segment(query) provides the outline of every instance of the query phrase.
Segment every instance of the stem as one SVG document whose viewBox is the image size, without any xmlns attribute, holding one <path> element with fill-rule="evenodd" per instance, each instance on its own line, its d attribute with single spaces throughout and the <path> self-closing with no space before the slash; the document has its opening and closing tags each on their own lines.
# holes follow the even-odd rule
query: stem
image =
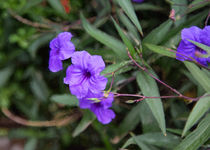
<svg viewBox="0 0 210 150">
<path fill-rule="evenodd" d="M 11 111 L 6 108 L 2 108 L 2 113 L 10 119 L 19 124 L 27 126 L 40 127 L 48 127 L 55 126 L 59 127 L 60 126 L 64 126 L 70 123 L 75 121 L 76 120 L 81 117 L 81 113 L 77 113 L 79 112 L 73 114 L 73 115 L 66 117 L 62 119 L 57 119 L 49 121 L 33 121 L 27 120 L 18 116 L 14 115 Z"/>
<path fill-rule="evenodd" d="M 127 50 L 129 58 L 133 61 L 133 63 L 143 71 L 145 71 L 148 75 L 154 79 L 168 88 L 175 93 L 180 96 L 182 96 L 182 94 L 175 89 L 170 86 L 157 78 L 146 69 L 148 68 L 140 66 L 132 57 L 130 54 L 131 53 Z"/>
</svg>

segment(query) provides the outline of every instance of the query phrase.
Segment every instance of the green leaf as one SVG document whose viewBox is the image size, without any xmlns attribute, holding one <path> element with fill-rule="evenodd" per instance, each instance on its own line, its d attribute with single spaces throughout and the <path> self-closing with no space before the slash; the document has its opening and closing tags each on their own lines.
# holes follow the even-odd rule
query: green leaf
<svg viewBox="0 0 210 150">
<path fill-rule="evenodd" d="M 143 101 L 139 104 L 141 105 L 139 109 L 139 114 L 141 122 L 142 128 L 143 133 L 153 132 L 157 132 L 159 131 L 159 127 L 157 122 L 153 114 L 146 101 Z"/>
<path fill-rule="evenodd" d="M 184 63 L 187 68 L 191 73 L 193 76 L 198 82 L 206 91 L 207 92 L 209 92 L 210 90 L 210 84 L 209 84 L 210 82 L 210 78 L 207 78 L 209 77 L 205 74 L 206 73 L 202 71 L 198 66 L 191 62 L 184 61 Z"/>
<path fill-rule="evenodd" d="M 122 59 L 124 59 L 128 58 L 127 54 L 126 49 L 123 43 L 111 36 L 99 30 L 93 26 L 88 23 L 84 17 L 82 13 L 81 16 L 82 24 L 87 33 L 105 45 L 113 50 L 117 55 L 118 56 Z"/>
<path fill-rule="evenodd" d="M 64 9 L 59 0 L 47 0 L 52 7 L 53 8 L 60 14 L 65 16 L 66 14 Z"/>
<path fill-rule="evenodd" d="M 182 135 L 183 136 L 185 136 L 187 131 L 194 125 L 197 123 L 197 122 L 205 113 L 206 112 L 209 110 L 210 106 L 210 96 L 205 97 L 201 98 L 200 98 L 198 102 L 197 102 L 189 116 L 184 128 Z M 203 96 L 208 95 L 209 95 L 208 93 Z"/>
<path fill-rule="evenodd" d="M 141 34 L 142 36 L 143 34 L 143 32 L 141 26 L 135 13 L 134 9 L 130 0 L 116 0 L 116 1 L 125 12 L 127 15 L 135 25 Z"/>
<path fill-rule="evenodd" d="M 201 43 L 191 40 L 187 40 L 189 41 L 197 46 L 202 49 L 206 51 L 207 51 L 207 52 L 210 56 L 210 47 Z"/>
<path fill-rule="evenodd" d="M 125 34 L 123 32 L 119 25 L 117 24 L 113 18 L 112 19 L 113 23 L 114 22 L 115 27 L 117 30 L 121 38 L 125 44 L 128 49 L 128 50 L 131 54 L 133 58 L 134 57 L 136 52 L 132 44 Z"/>
<path fill-rule="evenodd" d="M 156 11 L 164 11 L 164 8 L 160 6 L 151 4 L 149 3 L 142 3 L 140 4 L 136 4 L 134 5 L 134 9 L 137 10 L 144 11 L 142 10 Z"/>
<path fill-rule="evenodd" d="M 138 105 L 132 108 L 127 114 L 124 119 L 120 124 L 119 129 L 121 134 L 124 134 L 134 129 L 140 121 L 139 113 L 140 105 L 139 103 Z"/>
<path fill-rule="evenodd" d="M 76 137 L 77 136 L 85 130 L 96 118 L 96 116 L 90 111 L 85 111 L 84 115 L 82 119 L 76 128 L 73 133 L 73 137 Z"/>
<path fill-rule="evenodd" d="M 137 82 L 142 92 L 145 96 L 151 96 L 160 97 L 159 91 L 156 83 L 154 79 L 150 77 L 147 73 L 140 71 L 137 75 Z M 158 123 L 160 128 L 165 136 L 166 132 L 165 121 L 165 118 L 163 108 L 163 106 L 160 98 L 156 98 L 158 99 L 145 99 L 145 100 L 149 106 L 152 112 Z"/>
<path fill-rule="evenodd" d="M 140 40 L 139 35 L 136 28 L 124 13 L 121 12 L 123 11 L 117 10 L 117 14 L 119 17 L 119 18 L 121 21 L 125 26 L 130 33 L 134 36 L 135 40 L 138 40 L 138 43 L 141 43 L 139 42 Z"/>
<path fill-rule="evenodd" d="M 41 73 L 39 72 L 35 72 L 32 76 L 32 81 L 30 82 L 30 86 L 33 93 L 39 100 L 46 101 L 48 99 L 49 93 L 48 88 L 45 82 Z"/>
<path fill-rule="evenodd" d="M 34 58 L 36 57 L 36 53 L 39 48 L 44 45 L 48 44 L 48 42 L 56 35 L 52 33 L 47 33 L 49 34 L 42 34 L 33 42 L 32 43 L 29 47 L 28 50 L 31 56 Z"/>
<path fill-rule="evenodd" d="M 169 31 L 173 23 L 173 21 L 169 19 L 153 30 L 145 37 L 143 41 L 144 43 L 159 44 L 165 37 L 165 36 Z"/>
<path fill-rule="evenodd" d="M 207 1 L 201 0 L 193 0 L 188 7 L 189 7 L 188 12 L 189 13 L 193 12 L 194 11 L 203 7 L 205 7 L 205 6 L 210 4 L 210 2 L 206 0 Z"/>
<path fill-rule="evenodd" d="M 176 53 L 175 53 L 171 51 L 167 48 L 164 47 L 151 44 L 145 43 L 144 45 L 150 50 L 156 53 L 166 56 L 174 58 L 176 57 Z"/>
<path fill-rule="evenodd" d="M 0 88 L 4 86 L 6 84 L 13 72 L 13 67 L 11 66 L 4 68 L 0 70 Z"/>
<path fill-rule="evenodd" d="M 133 137 L 129 139 L 128 140 L 124 145 L 123 148 L 124 148 L 130 145 L 130 144 L 134 144 L 138 142 L 150 145 L 152 145 L 164 148 L 173 149 L 178 143 L 179 145 L 180 140 L 179 137 L 169 133 L 165 137 L 162 133 L 158 132 L 152 132 L 154 133 L 150 133 L 139 135 L 140 136 L 135 136 L 135 139 L 134 138 L 134 137 Z M 141 147 L 142 149 L 142 146 L 138 144 L 140 148 Z"/>
<path fill-rule="evenodd" d="M 51 100 L 57 103 L 70 106 L 78 106 L 79 104 L 78 100 L 75 96 L 68 94 L 63 94 L 59 95 L 54 95 L 50 97 L 50 101 Z"/>
<path fill-rule="evenodd" d="M 184 139 L 175 149 L 176 150 L 196 150 L 207 141 L 210 137 L 210 114 L 208 114 L 199 124 L 197 128 Z"/>
<path fill-rule="evenodd" d="M 37 145 L 37 141 L 38 143 L 37 139 L 33 138 L 32 138 L 30 139 L 29 139 L 26 143 L 24 147 L 24 150 L 35 150 Z"/>
<path fill-rule="evenodd" d="M 103 75 L 117 71 L 116 74 L 119 74 L 120 71 L 122 74 L 122 70 L 126 71 L 128 67 L 123 67 L 127 65 L 132 61 L 124 61 L 119 63 L 118 63 L 107 66 L 101 73 L 101 75 Z"/>
</svg>

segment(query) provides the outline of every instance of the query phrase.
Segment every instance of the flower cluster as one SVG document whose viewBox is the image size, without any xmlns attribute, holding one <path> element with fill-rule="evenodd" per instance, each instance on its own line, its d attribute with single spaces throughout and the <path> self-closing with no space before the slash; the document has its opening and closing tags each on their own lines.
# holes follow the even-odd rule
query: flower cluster
<svg viewBox="0 0 210 150">
<path fill-rule="evenodd" d="M 205 66 L 208 66 L 209 61 L 210 63 L 210 58 L 208 53 L 204 50 L 200 48 L 188 40 L 191 40 L 205 45 L 210 46 L 210 26 L 207 26 L 203 29 L 201 29 L 195 26 L 191 26 L 193 27 L 183 29 L 181 33 L 181 39 L 182 39 L 177 49 L 176 59 L 180 60 L 181 61 L 187 60 L 192 61 L 193 59 L 197 61 L 199 63 Z"/>
<path fill-rule="evenodd" d="M 101 92 L 106 89 L 107 79 L 106 77 L 100 75 L 101 71 L 105 68 L 105 64 L 101 56 L 95 55 L 91 55 L 85 51 L 79 51 L 75 52 L 75 48 L 72 42 L 70 42 L 72 35 L 68 32 L 61 33 L 55 38 L 50 42 L 50 47 L 51 49 L 50 54 L 49 65 L 49 69 L 54 72 L 62 70 L 62 61 L 71 57 L 72 64 L 67 68 L 66 72 L 66 76 L 64 79 L 64 83 L 69 85 L 69 88 L 72 94 L 76 96 L 79 100 L 80 108 L 85 109 L 90 109 L 96 116 L 99 121 L 104 124 L 110 123 L 113 118 L 115 117 L 115 113 L 110 109 L 108 109 L 112 106 L 113 98 L 113 94 L 104 92 Z"/>
</svg>

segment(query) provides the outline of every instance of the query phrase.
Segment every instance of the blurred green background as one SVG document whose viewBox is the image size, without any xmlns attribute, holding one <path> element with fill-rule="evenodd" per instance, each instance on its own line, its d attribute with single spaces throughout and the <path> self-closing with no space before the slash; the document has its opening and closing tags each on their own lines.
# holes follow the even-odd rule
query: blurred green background
<svg viewBox="0 0 210 150">
<path fill-rule="evenodd" d="M 77 50 L 86 50 L 92 54 L 96 54 L 101 55 L 108 66 L 119 62 L 119 56 L 114 53 L 110 47 L 104 45 L 91 36 L 84 29 L 80 17 L 81 11 L 90 23 L 104 32 L 120 40 L 120 38 L 111 19 L 111 16 L 115 18 L 122 28 L 130 31 L 128 36 L 131 41 L 133 36 L 139 43 L 142 39 L 134 25 L 130 25 L 129 19 L 120 11 L 122 11 L 115 1 L 101 0 L 76 0 L 66 1 L 71 12 L 67 13 L 62 5 L 65 0 L 1 0 L 0 5 L 0 104 L 2 112 L 0 118 L 0 150 L 7 150 L 107 150 L 120 149 L 129 138 L 135 135 L 142 135 L 141 140 L 141 149 L 161 150 L 166 149 L 172 149 L 179 144 L 181 140 L 181 134 L 188 116 L 195 103 L 191 103 L 187 102 L 183 99 L 171 99 L 163 100 L 167 131 L 167 137 L 163 135 L 149 107 L 144 101 L 137 104 L 129 104 L 125 102 L 129 98 L 116 98 L 113 107 L 117 117 L 108 125 L 102 125 L 95 118 L 93 114 L 86 110 L 80 110 L 76 98 L 71 96 L 68 87 L 62 82 L 65 75 L 65 69 L 57 73 L 53 73 L 48 70 L 49 48 L 49 42 L 59 33 L 63 31 L 70 31 L 74 36 L 72 41 L 75 45 Z M 147 39 L 147 42 L 158 45 L 162 45 L 176 50 L 177 45 L 180 40 L 180 31 L 185 27 L 196 25 L 202 28 L 208 14 L 209 6 L 209 1 L 202 2 L 197 0 L 196 5 L 189 5 L 194 2 L 190 0 L 146 0 L 141 4 L 133 3 L 137 16 L 140 21 L 145 37 L 163 23 L 166 23 L 164 27 L 154 34 L 155 39 Z M 205 93 L 203 89 L 181 62 L 152 52 L 148 48 L 143 45 L 143 50 L 144 58 L 162 80 L 186 95 L 193 97 L 202 95 Z M 122 93 L 139 93 L 139 88 L 136 81 L 137 68 L 130 66 L 125 70 L 123 70 L 124 73 L 116 75 L 113 90 Z M 176 11 L 176 15 L 180 18 L 175 23 L 168 19 L 170 11 L 173 7 Z M 172 95 L 173 93 L 163 86 L 158 84 L 160 95 Z M 133 145 L 128 144 L 128 149 L 133 150 L 140 149 L 139 144 Z M 207 149 L 210 143 L 208 141 L 201 144 L 201 149 Z M 64 63 L 64 68 L 68 67 L 71 61 L 67 60 Z M 137 44 L 133 41 L 133 45 Z M 196 129 L 194 125 L 192 129 Z M 129 83 L 125 82 L 127 79 Z"/>
</svg>

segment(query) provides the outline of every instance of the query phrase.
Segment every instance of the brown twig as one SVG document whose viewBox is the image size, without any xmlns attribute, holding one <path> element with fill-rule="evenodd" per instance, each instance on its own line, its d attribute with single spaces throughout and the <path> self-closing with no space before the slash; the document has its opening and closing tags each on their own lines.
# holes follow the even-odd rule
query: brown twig
<svg viewBox="0 0 210 150">
<path fill-rule="evenodd" d="M 27 19 L 23 18 L 23 17 L 16 14 L 16 13 L 9 9 L 9 12 L 14 18 L 23 23 L 31 26 L 37 28 L 44 28 L 51 29 L 51 25 L 50 27 L 49 25 L 36 22 L 33 22 Z"/>
<path fill-rule="evenodd" d="M 70 123 L 75 121 L 76 120 L 81 117 L 81 113 L 79 112 L 75 113 L 70 116 L 66 117 L 62 119 L 58 119 L 49 121 L 33 121 L 27 120 L 18 116 L 14 115 L 11 111 L 6 108 L 3 108 L 1 109 L 4 115 L 10 119 L 17 123 L 25 126 L 42 127 L 50 127 L 55 126 L 57 127 L 64 126 Z"/>
</svg>

